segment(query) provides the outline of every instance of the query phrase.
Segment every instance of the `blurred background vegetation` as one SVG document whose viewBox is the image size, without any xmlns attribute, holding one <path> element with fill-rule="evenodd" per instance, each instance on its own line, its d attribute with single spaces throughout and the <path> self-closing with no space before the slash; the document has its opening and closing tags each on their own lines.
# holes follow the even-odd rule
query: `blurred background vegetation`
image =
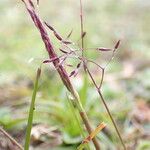
<svg viewBox="0 0 150 150">
<path fill-rule="evenodd" d="M 118 124 L 129 150 L 150 150 L 150 128 L 149 124 L 150 120 L 150 63 L 150 0 L 107 0 L 103 1 L 97 0 L 84 0 L 84 21 L 87 34 L 86 37 L 86 47 L 113 47 L 117 40 L 121 39 L 121 45 L 113 62 L 108 66 L 102 90 L 112 113 Z M 38 32 L 33 25 L 29 16 L 25 9 L 24 4 L 19 0 L 0 0 L 0 19 L 1 23 L 0 32 L 0 125 L 4 127 L 10 134 L 23 144 L 27 120 L 27 114 L 31 97 L 36 70 L 43 60 L 47 59 L 48 56 Z M 79 134 L 79 130 L 69 106 L 66 95 L 66 91 L 52 65 L 44 65 L 38 94 L 36 102 L 36 108 L 34 122 L 34 126 L 32 134 L 32 147 L 36 150 L 47 149 L 64 150 L 62 149 L 74 150 L 82 140 Z M 100 101 L 94 87 L 89 80 L 86 82 L 82 71 L 76 78 L 72 78 L 73 82 L 80 94 L 85 108 L 92 123 L 96 126 L 101 122 L 104 121 L 108 124 L 107 131 L 101 132 L 98 136 L 103 150 L 113 150 L 120 149 L 118 138 L 111 123 L 103 105 Z M 65 38 L 72 28 L 73 32 L 71 38 L 72 41 L 77 42 L 80 38 L 79 2 L 74 0 L 45 0 L 40 2 L 39 8 L 41 17 L 54 26 Z M 106 53 L 100 53 L 92 49 L 87 51 L 87 56 L 101 64 L 105 63 L 110 55 Z M 0 149 L 5 150 L 12 148 L 11 142 L 0 134 Z M 93 66 L 89 66 L 94 75 L 98 82 L 101 76 L 100 72 Z M 50 32 L 50 36 L 56 48 L 60 47 L 54 36 Z"/>
</svg>

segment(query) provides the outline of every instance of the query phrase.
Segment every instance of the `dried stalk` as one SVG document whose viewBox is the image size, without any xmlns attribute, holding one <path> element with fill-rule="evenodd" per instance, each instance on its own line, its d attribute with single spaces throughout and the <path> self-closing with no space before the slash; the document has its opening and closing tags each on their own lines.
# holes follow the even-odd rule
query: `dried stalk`
<svg viewBox="0 0 150 150">
<path fill-rule="evenodd" d="M 23 147 L 12 137 L 2 128 L 0 126 L 0 132 L 4 134 L 9 140 L 21 150 L 23 150 Z"/>
<path fill-rule="evenodd" d="M 66 71 L 62 65 L 63 64 L 59 64 L 61 60 L 57 59 L 53 61 L 53 64 L 57 70 L 59 74 L 61 79 L 66 87 L 70 92 L 74 98 L 75 103 L 78 110 L 85 126 L 89 134 L 90 133 L 93 131 L 90 123 L 86 113 L 81 103 L 80 98 L 77 92 L 74 88 Z M 38 15 L 34 8 L 34 6 L 32 2 L 32 0 L 22 0 L 24 3 L 28 12 L 30 15 L 35 25 L 39 31 L 41 35 L 41 37 L 44 43 L 50 59 L 55 58 L 57 58 L 57 54 L 55 53 L 54 48 L 51 42 L 46 29 L 43 22 Z M 95 146 L 96 150 L 99 150 L 98 142 L 94 137 L 93 142 Z"/>
</svg>

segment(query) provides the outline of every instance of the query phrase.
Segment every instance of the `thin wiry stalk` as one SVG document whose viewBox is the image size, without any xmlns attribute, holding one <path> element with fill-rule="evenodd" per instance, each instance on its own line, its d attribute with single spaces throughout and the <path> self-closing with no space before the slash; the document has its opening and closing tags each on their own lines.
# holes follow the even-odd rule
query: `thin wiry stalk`
<svg viewBox="0 0 150 150">
<path fill-rule="evenodd" d="M 81 44 L 82 56 L 84 59 L 85 55 L 84 57 L 85 53 L 85 51 L 84 48 L 85 50 L 84 38 L 86 34 L 86 32 L 84 32 L 84 27 L 83 14 L 83 7 L 82 0 L 80 0 L 80 25 L 81 35 L 80 33 L 81 37 Z M 83 63 L 84 67 L 84 71 L 86 72 L 85 65 L 86 65 L 84 61 Z M 86 80 L 86 75 L 85 78 Z"/>
<path fill-rule="evenodd" d="M 111 120 L 116 131 L 121 142 L 124 149 L 125 150 L 126 150 L 126 147 L 123 140 L 119 130 L 115 121 L 113 118 L 113 117 L 106 103 L 101 91 L 99 90 L 97 90 L 102 101 L 104 105 Z"/>
<path fill-rule="evenodd" d="M 38 88 L 38 84 L 41 72 L 41 71 L 40 67 L 37 71 L 35 83 L 33 93 L 31 102 L 30 107 L 28 119 L 27 127 L 25 141 L 24 150 L 29 150 L 30 142 L 31 132 L 33 120 L 35 105 L 35 101 Z"/>
<path fill-rule="evenodd" d="M 81 103 L 81 102 L 80 98 L 78 94 L 74 88 L 69 78 L 69 76 L 66 71 L 62 65 L 57 65 L 61 62 L 60 61 L 58 58 L 57 60 L 53 61 L 54 66 L 56 67 L 61 79 L 66 87 L 70 92 L 74 98 L 74 101 L 82 119 L 85 126 L 89 134 L 90 133 L 92 132 L 92 127 L 90 123 L 86 113 Z M 28 12 L 30 15 L 35 25 L 39 31 L 41 35 L 43 41 L 45 45 L 47 51 L 51 60 L 51 58 L 56 58 L 57 56 L 57 55 L 54 50 L 54 48 L 51 42 L 46 29 L 43 22 L 40 18 L 36 12 L 34 7 L 33 7 L 31 3 L 33 1 L 29 0 L 22 0 L 24 3 Z M 93 142 L 97 150 L 99 150 L 96 146 L 97 141 L 94 138 Z M 57 67 L 58 66 L 60 67 Z"/>
<path fill-rule="evenodd" d="M 83 19 L 83 11 L 82 0 L 80 0 L 80 21 L 81 35 L 81 44 L 82 50 L 83 51 L 82 54 L 83 57 L 84 49 L 84 36 L 83 35 L 84 31 L 84 27 L 83 24 L 84 26 Z"/>
<path fill-rule="evenodd" d="M 95 87 L 104 105 L 111 120 L 116 131 L 121 142 L 124 149 L 125 150 L 126 150 L 126 147 L 120 133 L 116 123 L 115 120 L 114 120 L 112 115 L 108 107 L 102 94 L 101 90 L 97 84 L 96 83 L 96 82 L 91 73 L 87 66 L 86 65 L 86 69 Z M 103 78 L 101 80 L 101 84 L 104 77 L 104 69 L 103 71 Z"/>
<path fill-rule="evenodd" d="M 83 17 L 83 7 L 82 0 L 80 0 L 80 21 L 81 35 L 81 42 L 82 56 L 84 60 L 84 47 L 85 49 L 84 44 L 84 37 L 85 37 L 84 33 L 86 34 L 86 32 L 84 32 L 84 26 Z M 95 136 L 92 140 L 95 146 L 96 150 L 100 150 L 100 146 Z M 86 63 L 87 62 L 83 61 L 84 70 L 85 72 L 84 81 L 87 82 L 87 77 L 86 70 L 85 65 L 86 67 Z"/>
<path fill-rule="evenodd" d="M 0 128 L 0 132 L 4 134 L 12 143 L 18 147 L 18 149 L 23 150 L 23 147 L 12 137 L 1 127 Z"/>
</svg>

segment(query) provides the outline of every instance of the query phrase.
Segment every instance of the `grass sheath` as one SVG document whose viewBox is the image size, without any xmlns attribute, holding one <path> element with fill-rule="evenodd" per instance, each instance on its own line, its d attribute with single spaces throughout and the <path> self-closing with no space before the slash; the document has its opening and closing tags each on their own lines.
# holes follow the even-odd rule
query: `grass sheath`
<svg viewBox="0 0 150 150">
<path fill-rule="evenodd" d="M 71 109 L 73 116 L 74 117 L 76 121 L 81 134 L 83 138 L 86 138 L 86 136 L 82 127 L 81 122 L 81 117 L 80 119 L 77 113 L 76 114 L 76 109 L 71 101 L 73 101 L 69 98 L 68 94 L 67 96 L 69 105 Z M 90 150 L 90 148 L 88 144 L 87 143 L 86 148 L 88 150 Z"/>
<path fill-rule="evenodd" d="M 37 71 L 36 78 L 34 88 L 32 96 L 32 100 L 31 101 L 29 113 L 28 117 L 28 121 L 27 125 L 26 134 L 25 141 L 24 150 L 29 150 L 30 142 L 31 132 L 33 120 L 35 105 L 35 101 L 38 88 L 38 84 L 41 72 L 41 70 L 39 67 Z"/>
<path fill-rule="evenodd" d="M 92 127 L 89 120 L 88 119 L 87 115 L 83 107 L 82 106 L 79 95 L 78 94 L 74 88 L 71 82 L 68 74 L 65 69 L 62 65 L 63 64 L 59 65 L 60 61 L 58 58 L 57 60 L 53 61 L 53 64 L 57 70 L 57 71 L 59 74 L 62 81 L 68 90 L 72 95 L 74 97 L 74 101 L 78 110 L 80 114 L 84 124 L 89 134 L 93 131 Z M 49 55 L 50 59 L 55 58 L 57 58 L 57 54 L 55 53 L 54 48 L 49 37 L 44 23 L 40 18 L 35 9 L 33 5 L 31 4 L 32 0 L 22 0 L 24 3 L 28 12 L 30 15 L 32 19 L 32 20 L 39 31 L 41 35 L 41 37 L 45 45 L 45 47 Z M 96 149 L 96 150 L 100 150 L 98 141 L 94 138 L 93 141 L 94 145 Z"/>
</svg>

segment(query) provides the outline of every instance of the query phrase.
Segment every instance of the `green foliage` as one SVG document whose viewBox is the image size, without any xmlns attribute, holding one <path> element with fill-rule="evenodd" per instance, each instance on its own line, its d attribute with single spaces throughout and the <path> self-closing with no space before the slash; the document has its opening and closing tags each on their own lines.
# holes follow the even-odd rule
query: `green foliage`
<svg viewBox="0 0 150 150">
<path fill-rule="evenodd" d="M 142 140 L 144 141 L 140 141 L 140 143 L 137 149 L 138 150 L 149 150 L 150 148 L 150 142 L 147 140 Z"/>
<path fill-rule="evenodd" d="M 87 39 L 86 47 L 94 47 L 107 45 L 111 47 L 115 40 L 123 37 L 121 47 L 118 53 L 117 59 L 108 67 L 108 74 L 116 78 L 111 78 L 114 82 L 110 82 L 110 76 L 106 76 L 104 82 L 103 91 L 106 99 L 107 99 L 113 113 L 119 123 L 123 134 L 126 130 L 123 125 L 129 120 L 129 116 L 133 109 L 137 96 L 149 102 L 149 81 L 150 71 L 147 66 L 143 65 L 141 69 L 135 69 L 139 62 L 142 66 L 143 58 L 146 63 L 150 55 L 149 46 L 149 41 L 150 37 L 149 30 L 150 15 L 149 10 L 149 4 L 146 0 L 142 3 L 139 1 L 123 1 L 117 2 L 113 0 L 101 1 L 96 0 L 91 3 L 91 1 L 87 0 L 85 7 Z M 7 95 L 4 99 L 0 97 L 0 125 L 4 126 L 5 128 L 15 130 L 19 132 L 19 128 L 24 128 L 26 124 L 25 119 L 28 115 L 26 110 L 29 108 L 29 101 L 33 86 L 22 85 L 28 87 L 28 92 L 20 97 L 9 94 L 11 90 L 9 90 L 10 84 L 16 85 L 16 77 L 20 77 L 25 78 L 25 82 L 32 81 L 35 75 L 35 69 L 40 65 L 43 60 L 47 59 L 47 54 L 37 32 L 30 23 L 25 21 L 25 12 L 21 3 L 17 1 L 13 2 L 10 0 L 2 0 L 0 3 L 0 9 L 2 13 L 0 15 L 1 24 L 0 33 L 0 87 L 4 87 L 3 95 Z M 63 147 L 55 148 L 57 150 L 67 150 L 75 149 L 77 145 L 81 142 L 80 131 L 78 125 L 73 117 L 72 111 L 68 105 L 65 90 L 53 67 L 49 69 L 49 65 L 43 67 L 43 72 L 41 80 L 39 84 L 40 87 L 38 96 L 38 101 L 36 104 L 36 109 L 33 123 L 42 123 L 54 126 L 58 126 L 62 133 L 63 141 L 67 144 Z M 66 1 L 67 0 L 53 1 L 48 1 L 48 0 L 43 3 L 41 2 L 40 10 L 42 11 L 41 16 L 46 20 L 51 22 L 61 34 L 65 37 L 68 32 L 73 28 L 73 36 L 71 37 L 72 41 L 77 41 L 79 38 L 78 8 L 74 0 Z M 90 83 L 89 78 L 84 79 L 86 80 L 78 80 L 82 86 L 78 88 L 84 107 L 88 111 L 88 115 L 94 124 L 98 124 L 102 120 L 109 123 L 107 115 L 101 103 L 99 103 L 97 94 L 95 94 L 95 90 Z M 98 135 L 101 141 L 102 149 L 114 149 L 118 142 L 112 126 L 110 123 L 109 128 L 111 133 L 110 137 L 103 133 Z M 134 66 L 135 71 L 128 79 L 124 79 L 121 73 L 126 67 L 123 65 L 127 62 Z M 103 56 L 92 50 L 87 50 L 87 56 L 99 62 L 103 60 Z M 149 147 L 148 141 L 141 140 L 137 150 L 147 150 Z M 58 46 L 56 40 L 52 39 L 54 43 Z M 129 60 L 137 59 L 137 63 Z M 80 73 L 78 77 L 83 79 Z M 32 62 L 28 61 L 32 59 L 34 60 Z M 22 86 L 17 85 L 20 89 Z M 19 95 L 20 91 L 16 94 Z M 87 84 L 89 87 L 87 90 Z M 72 145 L 68 147 L 67 145 Z"/>
</svg>

